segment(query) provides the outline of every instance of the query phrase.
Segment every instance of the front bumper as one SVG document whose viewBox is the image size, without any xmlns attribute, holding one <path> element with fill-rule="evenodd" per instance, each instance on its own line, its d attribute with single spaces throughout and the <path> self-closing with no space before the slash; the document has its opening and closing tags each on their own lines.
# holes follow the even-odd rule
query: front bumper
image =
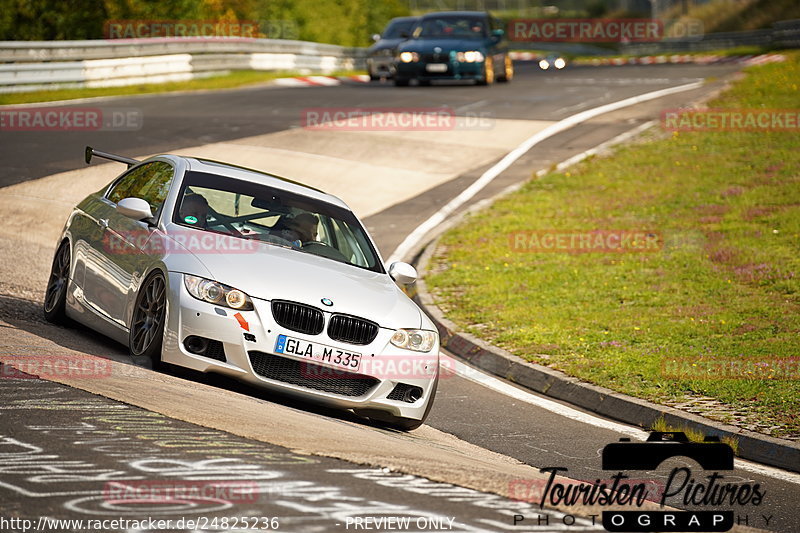
<svg viewBox="0 0 800 533">
<path fill-rule="evenodd" d="M 367 345 L 357 345 L 336 341 L 328 337 L 326 330 L 318 335 L 308 335 L 284 328 L 274 321 L 270 301 L 252 298 L 255 309 L 251 311 L 238 311 L 197 300 L 186 291 L 181 273 L 170 273 L 167 317 L 162 354 L 163 361 L 199 371 L 220 373 L 260 387 L 281 392 L 310 401 L 344 409 L 377 409 L 403 418 L 422 419 L 435 387 L 438 374 L 439 346 L 426 353 L 413 352 L 395 347 L 389 342 L 394 330 L 381 328 L 373 342 Z M 275 350 L 280 335 L 362 354 L 358 372 L 349 372 L 318 361 L 291 354 L 277 354 Z M 218 359 L 189 352 L 184 342 L 191 335 L 220 342 L 225 354 Z M 421 388 L 422 396 L 412 403 L 396 397 L 403 386 Z M 324 311 L 326 328 L 331 313 Z"/>
<path fill-rule="evenodd" d="M 415 62 L 405 63 L 395 60 L 394 64 L 395 76 L 401 79 L 444 80 L 475 80 L 482 81 L 485 77 L 484 61 L 470 63 L 453 60 L 433 63 L 422 60 Z M 446 66 L 446 70 L 439 72 L 431 71 L 429 65 L 442 65 Z"/>
</svg>

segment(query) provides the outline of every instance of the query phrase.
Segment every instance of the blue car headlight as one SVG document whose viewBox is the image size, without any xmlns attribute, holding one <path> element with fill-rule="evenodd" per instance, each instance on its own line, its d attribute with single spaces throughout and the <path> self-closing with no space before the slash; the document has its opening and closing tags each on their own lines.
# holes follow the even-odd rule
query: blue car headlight
<svg viewBox="0 0 800 533">
<path fill-rule="evenodd" d="M 465 51 L 463 52 L 458 52 L 456 55 L 458 61 L 467 63 L 482 62 L 485 58 L 482 52 L 478 51 Z"/>
<path fill-rule="evenodd" d="M 404 63 L 416 62 L 419 61 L 419 57 L 418 53 L 414 52 L 401 52 L 399 55 L 399 60 Z"/>
</svg>

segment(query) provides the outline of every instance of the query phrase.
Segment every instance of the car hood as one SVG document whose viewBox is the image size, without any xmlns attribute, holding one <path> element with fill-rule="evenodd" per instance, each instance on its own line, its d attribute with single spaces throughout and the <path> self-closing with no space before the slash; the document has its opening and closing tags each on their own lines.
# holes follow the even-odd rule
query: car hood
<svg viewBox="0 0 800 533">
<path fill-rule="evenodd" d="M 254 243 L 252 250 L 235 253 L 213 253 L 191 254 L 203 265 L 197 265 L 197 270 L 188 273 L 206 277 L 210 274 L 213 279 L 241 290 L 255 298 L 269 300 L 278 299 L 294 301 L 313 306 L 325 311 L 349 314 L 372 320 L 385 328 L 419 328 L 422 321 L 420 310 L 397 286 L 387 274 L 381 274 L 307 253 L 261 243 Z M 230 239 L 232 246 L 241 248 L 241 242 L 252 243 L 232 237 L 217 236 L 223 239 Z M 333 302 L 333 306 L 325 306 L 320 302 L 325 297 Z"/>
<path fill-rule="evenodd" d="M 435 47 L 440 47 L 443 53 L 448 53 L 451 51 L 462 51 L 477 50 L 481 51 L 485 49 L 485 42 L 479 39 L 467 39 L 446 38 L 442 39 L 416 39 L 407 41 L 398 45 L 398 51 L 405 51 L 421 53 L 432 53 Z"/>
</svg>

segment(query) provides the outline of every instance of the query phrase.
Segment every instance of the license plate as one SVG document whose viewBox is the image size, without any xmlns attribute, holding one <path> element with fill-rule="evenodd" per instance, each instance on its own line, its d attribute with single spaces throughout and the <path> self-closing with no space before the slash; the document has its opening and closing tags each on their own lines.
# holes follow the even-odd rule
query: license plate
<svg viewBox="0 0 800 533">
<path fill-rule="evenodd" d="M 435 72 L 439 73 L 446 72 L 448 69 L 448 64 L 434 63 L 432 64 L 427 64 L 425 69 L 429 72 Z"/>
<path fill-rule="evenodd" d="M 360 365 L 361 359 L 361 353 L 352 352 L 321 344 L 309 342 L 299 339 L 289 337 L 285 335 L 278 335 L 275 348 L 275 353 L 282 354 L 289 354 L 308 358 L 341 368 L 353 371 L 357 371 Z"/>
</svg>

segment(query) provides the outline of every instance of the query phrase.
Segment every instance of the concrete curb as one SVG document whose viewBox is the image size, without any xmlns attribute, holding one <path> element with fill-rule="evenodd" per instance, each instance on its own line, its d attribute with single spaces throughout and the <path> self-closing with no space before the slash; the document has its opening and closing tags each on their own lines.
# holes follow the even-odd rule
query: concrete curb
<svg viewBox="0 0 800 533">
<path fill-rule="evenodd" d="M 336 86 L 349 83 L 369 83 L 370 79 L 368 75 L 332 76 L 314 75 L 308 76 L 299 76 L 283 78 L 278 78 L 272 81 L 272 85 L 284 86 L 301 87 Z"/>
<path fill-rule="evenodd" d="M 445 317 L 441 310 L 435 305 L 424 281 L 419 279 L 414 299 L 435 323 L 440 335 L 442 348 L 480 369 L 546 396 L 566 402 L 602 416 L 647 429 L 658 419 L 663 417 L 667 424 L 678 427 L 687 427 L 700 431 L 704 434 L 736 438 L 739 444 L 738 457 L 791 471 L 800 472 L 800 444 L 768 436 L 715 421 L 670 407 L 656 404 L 584 382 L 558 371 L 530 362 L 466 333 L 459 332 L 456 325 Z M 422 279 L 438 239 L 428 244 L 414 262 L 420 272 Z"/>
</svg>

